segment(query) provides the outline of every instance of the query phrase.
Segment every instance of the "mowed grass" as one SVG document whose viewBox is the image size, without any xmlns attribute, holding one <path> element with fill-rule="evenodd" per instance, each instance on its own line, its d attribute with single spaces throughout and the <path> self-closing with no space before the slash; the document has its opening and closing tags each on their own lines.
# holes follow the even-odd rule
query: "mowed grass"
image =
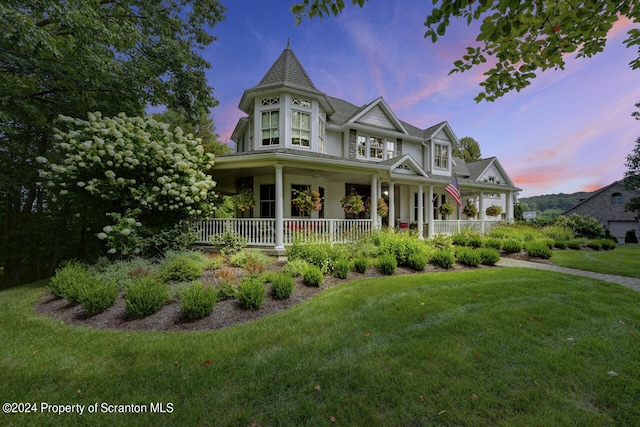
<svg viewBox="0 0 640 427">
<path fill-rule="evenodd" d="M 575 250 L 554 250 L 551 259 L 552 262 L 560 266 L 595 272 L 640 278 L 640 245 L 636 244 L 619 245 L 615 250 L 604 251 L 588 250 L 573 251 Z"/>
<path fill-rule="evenodd" d="M 396 425 L 634 425 L 640 418 L 640 294 L 616 285 L 585 278 L 531 270 L 495 268 L 461 272 L 397 276 L 363 280 L 335 287 L 284 312 L 247 324 L 210 332 L 153 333 L 105 331 L 68 326 L 32 311 L 42 292 L 42 282 L 0 292 L 0 393 L 2 402 L 47 402 L 53 404 L 129 404 L 172 403 L 172 413 L 55 415 L 42 413 L 0 415 L 2 425 L 203 425 L 241 426 Z"/>
</svg>

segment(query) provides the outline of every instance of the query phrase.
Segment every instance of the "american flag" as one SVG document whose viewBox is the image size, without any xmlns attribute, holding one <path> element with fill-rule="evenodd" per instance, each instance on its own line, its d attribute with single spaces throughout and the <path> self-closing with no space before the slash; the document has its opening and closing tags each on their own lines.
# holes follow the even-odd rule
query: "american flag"
<svg viewBox="0 0 640 427">
<path fill-rule="evenodd" d="M 454 198 L 457 203 L 459 207 L 462 207 L 461 195 L 459 189 L 457 179 L 457 177 L 454 177 L 452 181 L 445 187 L 445 191 Z"/>
</svg>

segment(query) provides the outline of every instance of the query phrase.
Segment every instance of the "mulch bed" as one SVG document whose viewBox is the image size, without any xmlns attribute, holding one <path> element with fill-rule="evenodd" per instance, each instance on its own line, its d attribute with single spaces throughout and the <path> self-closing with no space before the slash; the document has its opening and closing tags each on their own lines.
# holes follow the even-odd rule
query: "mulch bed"
<svg viewBox="0 0 640 427">
<path fill-rule="evenodd" d="M 257 310 L 243 309 L 236 300 L 217 301 L 212 314 L 203 319 L 195 321 L 187 321 L 182 317 L 178 302 L 174 300 L 170 301 L 158 313 L 139 319 L 131 318 L 126 315 L 122 292 L 115 304 L 102 313 L 92 316 L 87 316 L 79 304 L 71 304 L 67 300 L 56 297 L 47 290 L 35 308 L 36 312 L 58 319 L 68 325 L 86 326 L 98 329 L 111 329 L 127 331 L 176 331 L 215 330 L 234 325 L 244 323 L 288 309 L 294 305 L 313 297 L 326 289 L 357 279 L 384 276 L 376 268 L 370 268 L 363 274 L 351 271 L 345 280 L 326 275 L 320 288 L 305 286 L 300 277 L 295 278 L 296 286 L 290 298 L 283 300 L 274 299 L 268 292 L 263 305 Z M 446 270 L 429 264 L 423 272 L 461 271 L 471 269 L 455 263 L 452 269 Z M 399 266 L 393 276 L 408 274 L 415 274 L 415 271 Z M 207 270 L 200 280 L 204 283 L 212 283 L 212 272 Z M 242 269 L 225 266 L 239 276 L 246 274 Z M 279 271 L 285 263 L 279 262 L 269 267 L 270 270 Z M 497 267 L 480 266 L 472 269 L 493 268 Z"/>
</svg>

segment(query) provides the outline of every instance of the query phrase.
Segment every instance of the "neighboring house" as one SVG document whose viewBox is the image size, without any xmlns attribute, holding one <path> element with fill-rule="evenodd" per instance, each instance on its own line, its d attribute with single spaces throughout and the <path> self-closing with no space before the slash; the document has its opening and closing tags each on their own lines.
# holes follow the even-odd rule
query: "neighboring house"
<svg viewBox="0 0 640 427">
<path fill-rule="evenodd" d="M 231 138 L 238 145 L 235 153 L 217 157 L 212 173 L 221 194 L 233 195 L 243 190 L 252 191 L 255 197 L 255 208 L 244 212 L 244 218 L 232 220 L 212 220 L 203 225 L 201 241 L 231 225 L 235 231 L 247 235 L 251 244 L 269 246 L 281 250 L 304 231 L 306 238 L 327 239 L 332 242 L 343 240 L 353 232 L 374 229 L 383 224 L 403 228 L 415 228 L 423 236 L 446 233 L 467 225 L 483 231 L 497 221 L 513 219 L 514 203 L 519 192 L 496 157 L 467 163 L 451 154 L 460 142 L 446 121 L 423 130 L 399 119 L 382 97 L 360 107 L 330 96 L 316 88 L 289 45 L 285 49 L 257 85 L 244 91 L 238 107 L 248 116 L 239 119 Z M 308 189 L 318 191 L 322 200 L 322 208 L 305 216 L 292 202 L 298 193 Z M 341 200 L 350 193 L 358 193 L 371 204 L 368 211 L 354 218 L 343 211 Z M 445 188 L 456 176 L 463 204 L 474 203 L 480 212 L 477 218 L 466 218 Z M 500 206 L 502 215 L 486 218 L 485 209 L 492 205 Z M 388 205 L 388 213 L 382 218 L 378 217 L 377 208 L 379 197 Z M 456 210 L 445 218 L 438 209 L 444 203 L 452 204 Z"/>
<path fill-rule="evenodd" d="M 568 216 L 575 214 L 583 216 L 588 215 L 594 218 L 604 227 L 609 230 L 611 234 L 617 238 L 619 243 L 624 243 L 626 231 L 635 230 L 636 236 L 640 236 L 640 224 L 636 213 L 630 212 L 625 212 L 624 205 L 633 197 L 640 197 L 640 191 L 625 190 L 623 179 L 589 194 L 584 198 L 580 200 L 578 204 L 565 212 L 561 215 Z"/>
</svg>

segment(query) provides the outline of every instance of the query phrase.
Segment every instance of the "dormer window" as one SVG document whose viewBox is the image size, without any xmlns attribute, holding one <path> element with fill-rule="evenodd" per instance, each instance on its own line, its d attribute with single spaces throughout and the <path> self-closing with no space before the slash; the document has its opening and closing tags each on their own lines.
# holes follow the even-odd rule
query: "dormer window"
<svg viewBox="0 0 640 427">
<path fill-rule="evenodd" d="M 293 110 L 292 113 L 291 142 L 292 145 L 302 147 L 310 147 L 310 124 L 311 116 L 309 113 Z"/>
<path fill-rule="evenodd" d="M 624 199 L 622 194 L 618 192 L 611 194 L 611 204 L 614 205 L 623 205 L 624 203 Z"/>
<path fill-rule="evenodd" d="M 435 144 L 434 149 L 434 167 L 441 169 L 449 169 L 449 154 L 448 145 L 442 144 Z"/>
<path fill-rule="evenodd" d="M 261 124 L 262 146 L 279 145 L 279 110 L 274 110 L 272 111 L 264 111 L 260 114 L 262 114 Z"/>
</svg>

